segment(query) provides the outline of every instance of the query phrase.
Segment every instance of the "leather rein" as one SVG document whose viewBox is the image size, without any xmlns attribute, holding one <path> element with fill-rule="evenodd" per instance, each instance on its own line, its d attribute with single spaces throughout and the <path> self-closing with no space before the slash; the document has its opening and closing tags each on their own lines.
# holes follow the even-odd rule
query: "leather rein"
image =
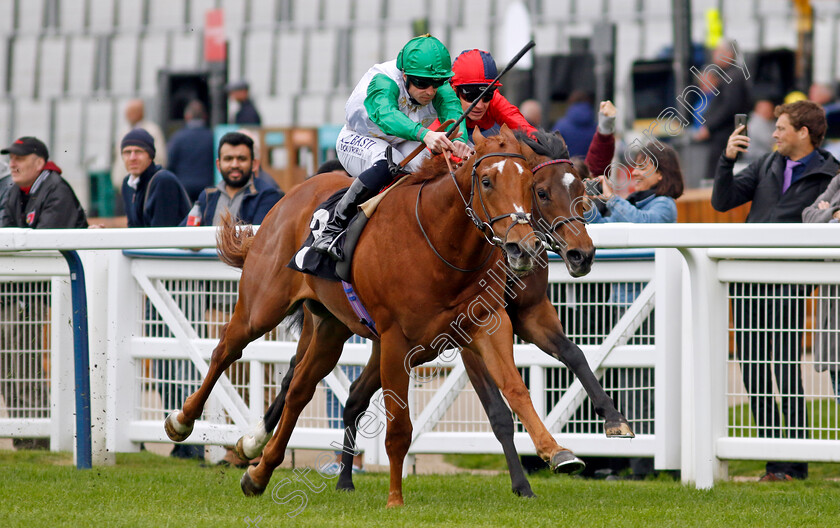
<svg viewBox="0 0 840 528">
<path fill-rule="evenodd" d="M 486 154 L 475 161 L 472 168 L 469 198 L 465 198 L 459 186 L 454 172 L 449 164 L 449 158 L 445 156 L 449 170 L 450 175 L 465 207 L 465 212 L 474 225 L 491 245 L 501 248 L 504 244 L 504 240 L 493 233 L 492 226 L 497 221 L 508 218 L 512 221 L 505 234 L 505 239 L 512 228 L 517 224 L 526 224 L 531 222 L 531 213 L 518 212 L 503 214 L 492 217 L 488 212 L 481 192 L 477 192 L 482 211 L 488 220 L 483 221 L 471 204 L 475 196 L 478 178 L 477 168 L 481 161 L 489 157 L 509 157 L 526 159 L 523 155 L 514 153 L 495 152 Z M 423 227 L 420 217 L 419 206 L 422 190 L 427 182 L 425 180 L 419 188 L 415 207 L 415 214 L 418 225 L 427 243 L 437 257 L 452 269 L 462 272 L 474 272 L 483 268 L 489 260 L 493 252 L 492 248 L 479 266 L 471 269 L 463 269 L 447 261 L 434 246 Z"/>
</svg>

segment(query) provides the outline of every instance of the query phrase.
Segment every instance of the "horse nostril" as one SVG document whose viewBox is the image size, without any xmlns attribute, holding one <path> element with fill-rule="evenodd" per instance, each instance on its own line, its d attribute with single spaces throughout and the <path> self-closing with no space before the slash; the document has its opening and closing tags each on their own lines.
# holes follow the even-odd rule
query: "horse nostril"
<svg viewBox="0 0 840 528">
<path fill-rule="evenodd" d="M 511 258 L 517 259 L 521 257 L 523 253 L 518 243 L 507 243 L 504 245 L 504 249 L 507 255 Z"/>
<path fill-rule="evenodd" d="M 572 249 L 566 252 L 566 257 L 568 261 L 573 264 L 577 264 L 581 263 L 584 259 L 584 255 L 581 251 Z"/>
</svg>

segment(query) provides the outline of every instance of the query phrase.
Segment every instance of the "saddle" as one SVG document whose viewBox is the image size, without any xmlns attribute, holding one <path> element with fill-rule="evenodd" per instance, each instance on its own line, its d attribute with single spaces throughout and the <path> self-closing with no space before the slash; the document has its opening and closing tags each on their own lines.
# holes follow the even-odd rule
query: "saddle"
<svg viewBox="0 0 840 528">
<path fill-rule="evenodd" d="M 310 224 L 311 232 L 291 261 L 287 266 L 293 269 L 329 280 L 351 282 L 352 259 L 357 242 L 369 219 L 375 212 L 378 206 L 387 194 L 404 180 L 404 176 L 383 191 L 361 205 L 359 211 L 349 224 L 343 235 L 339 237 L 338 243 L 341 247 L 344 260 L 340 262 L 334 261 L 327 255 L 321 254 L 311 250 L 312 244 L 333 214 L 336 205 L 348 189 L 341 189 L 332 195 L 314 210 Z"/>
</svg>

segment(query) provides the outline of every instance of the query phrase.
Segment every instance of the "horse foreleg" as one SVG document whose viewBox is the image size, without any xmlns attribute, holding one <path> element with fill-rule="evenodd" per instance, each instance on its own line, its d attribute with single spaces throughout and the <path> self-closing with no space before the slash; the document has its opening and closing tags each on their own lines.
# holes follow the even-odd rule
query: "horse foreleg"
<svg viewBox="0 0 840 528">
<path fill-rule="evenodd" d="M 337 490 L 351 491 L 355 489 L 352 480 L 353 457 L 356 453 L 357 423 L 358 418 L 367 408 L 374 393 L 381 387 L 380 376 L 380 344 L 374 341 L 370 358 L 359 377 L 351 385 L 343 416 L 343 421 L 345 426 L 341 462 L 341 472 L 336 486 Z"/>
<path fill-rule="evenodd" d="M 243 492 L 247 495 L 259 495 L 264 491 L 275 468 L 282 463 L 288 442 L 298 418 L 303 409 L 311 399 L 319 382 L 335 367 L 340 356 L 343 344 L 352 334 L 341 322 L 331 317 L 324 319 L 316 318 L 315 327 L 312 340 L 303 358 L 296 364 L 293 376 L 286 394 L 284 407 L 277 433 L 272 436 L 265 448 L 260 463 L 255 467 L 250 467 L 242 477 L 241 484 Z"/>
<path fill-rule="evenodd" d="M 480 357 L 474 352 L 464 347 L 461 354 L 466 371 L 489 420 L 495 436 L 502 446 L 505 457 L 507 463 L 513 491 L 517 496 L 535 497 L 521 464 L 513 441 L 514 431 L 514 424 L 511 414 L 494 382 Z"/>
<path fill-rule="evenodd" d="M 556 311 L 547 297 L 542 302 L 532 308 L 517 313 L 512 321 L 516 332 L 521 338 L 534 344 L 546 353 L 556 358 L 570 368 L 580 381 L 596 411 L 605 421 L 604 427 L 606 436 L 614 438 L 630 438 L 635 437 L 626 419 L 616 407 L 613 401 L 606 393 L 591 369 L 581 349 L 568 339 L 558 318 Z"/>
<path fill-rule="evenodd" d="M 513 337 L 509 318 L 505 315 L 492 335 L 480 328 L 473 336 L 474 341 L 471 347 L 481 354 L 491 375 L 512 409 L 516 413 L 528 432 L 539 456 L 549 464 L 553 471 L 574 474 L 583 470 L 585 464 L 569 450 L 558 445 L 537 414 L 531 401 L 529 392 L 514 364 L 512 347 Z"/>
<path fill-rule="evenodd" d="M 380 375 L 383 390 L 382 397 L 385 405 L 387 424 L 385 445 L 390 467 L 390 481 L 387 508 L 404 505 L 402 490 L 402 476 L 404 460 L 411 443 L 412 427 L 408 406 L 408 395 L 409 375 L 404 365 L 405 354 L 408 348 L 399 329 L 382 334 L 382 356 L 380 368 Z"/>
</svg>

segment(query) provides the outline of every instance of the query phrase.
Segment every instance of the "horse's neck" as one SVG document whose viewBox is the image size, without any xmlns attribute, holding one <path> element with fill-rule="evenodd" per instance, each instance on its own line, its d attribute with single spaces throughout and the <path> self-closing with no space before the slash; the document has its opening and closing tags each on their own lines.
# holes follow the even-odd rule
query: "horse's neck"
<svg viewBox="0 0 840 528">
<path fill-rule="evenodd" d="M 456 173 L 456 181 L 448 174 L 427 184 L 422 192 L 420 204 L 420 215 L 424 229 L 433 245 L 448 259 L 454 258 L 462 262 L 469 261 L 468 265 L 474 266 L 478 264 L 478 257 L 483 257 L 490 248 L 484 237 L 467 215 L 464 200 L 470 200 L 470 188 L 471 174 L 465 167 L 461 173 Z M 450 248 L 454 241 L 460 250 L 455 254 Z M 466 255 L 475 255 L 474 259 L 467 259 Z"/>
</svg>

